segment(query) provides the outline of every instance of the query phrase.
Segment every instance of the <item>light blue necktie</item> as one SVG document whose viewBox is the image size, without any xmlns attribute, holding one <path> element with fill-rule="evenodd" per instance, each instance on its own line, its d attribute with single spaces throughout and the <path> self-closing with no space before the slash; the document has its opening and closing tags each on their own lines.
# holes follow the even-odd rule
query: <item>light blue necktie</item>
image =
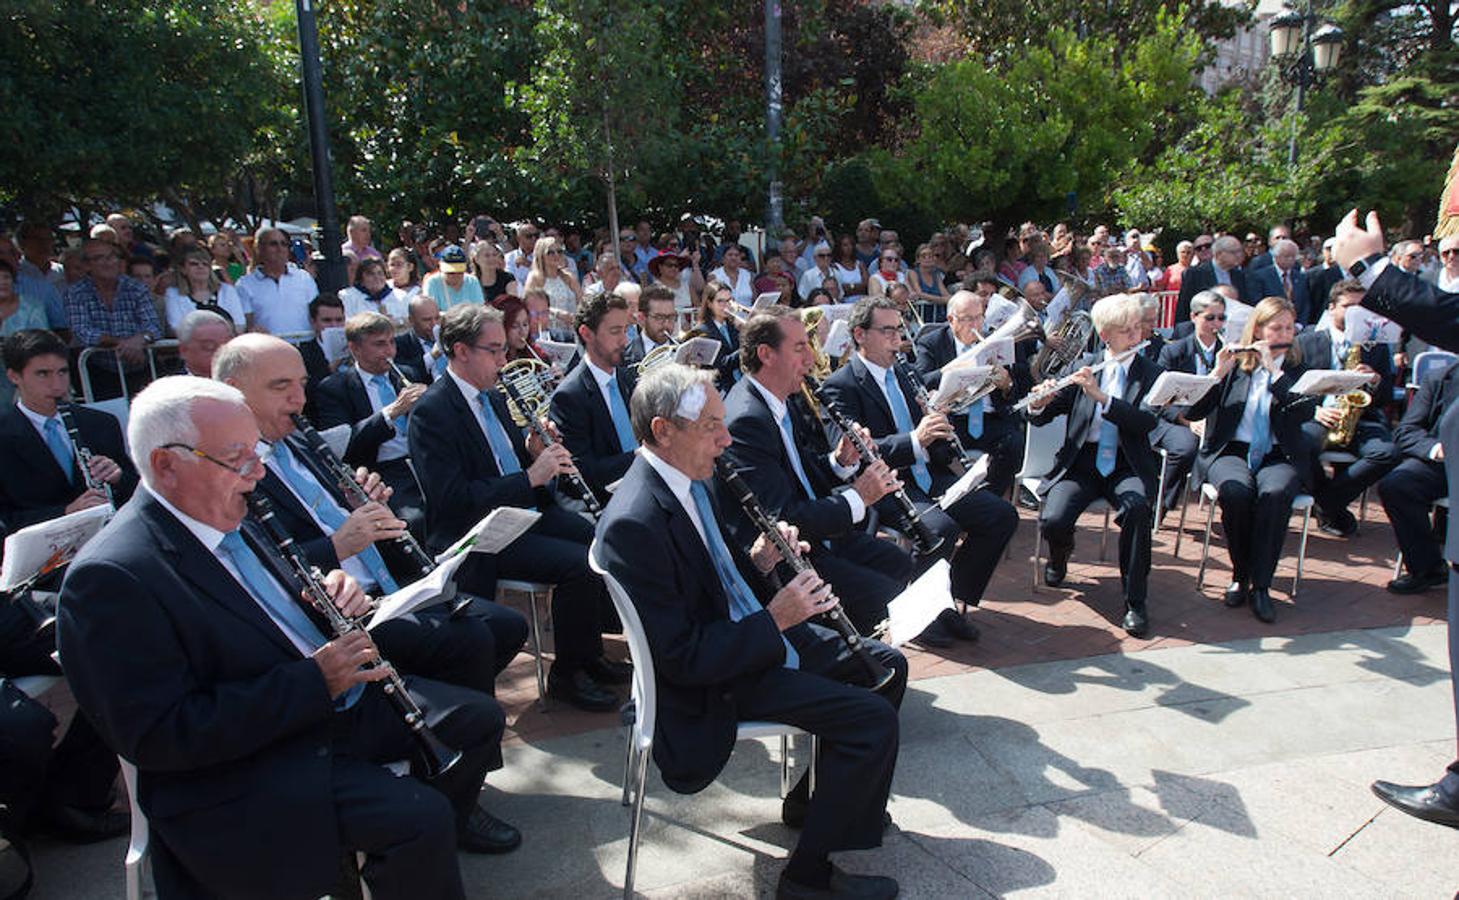
<svg viewBox="0 0 1459 900">
<path fill-rule="evenodd" d="M 301 500 L 329 529 L 331 534 L 339 529 L 347 519 L 347 515 L 312 475 L 302 470 L 285 441 L 279 440 L 272 445 L 272 455 L 283 478 Z M 393 593 L 398 589 L 398 585 L 389 572 L 378 550 L 371 543 L 356 555 L 385 593 Z"/>
<path fill-rule="evenodd" d="M 738 571 L 728 548 L 722 536 L 704 484 L 696 481 L 691 485 L 691 492 L 700 520 L 712 562 L 729 602 L 729 614 L 732 621 L 738 621 L 763 610 L 750 588 Z M 798 669 L 798 653 L 782 633 L 781 637 L 785 647 L 785 668 Z"/>
<path fill-rule="evenodd" d="M 516 455 L 514 447 L 501 423 L 491 402 L 488 391 L 480 391 L 477 398 L 481 412 L 481 421 L 490 446 L 502 477 L 522 472 L 522 468 Z"/>
<path fill-rule="evenodd" d="M 608 381 L 609 409 L 622 452 L 631 452 L 637 449 L 638 445 L 633 433 L 629 413 L 620 391 L 616 375 L 611 375 Z"/>
<path fill-rule="evenodd" d="M 980 399 L 967 411 L 967 422 L 969 435 L 974 439 L 980 438 L 983 434 L 985 405 L 984 400 Z M 957 352 L 959 358 L 965 354 L 973 351 L 975 345 L 968 345 Z"/>
<path fill-rule="evenodd" d="M 1270 376 L 1266 369 L 1259 369 L 1252 377 L 1263 379 L 1263 389 L 1257 391 L 1256 406 L 1254 412 L 1252 434 L 1248 455 L 1248 465 L 1253 472 L 1258 470 L 1271 448 L 1270 413 Z"/>
<path fill-rule="evenodd" d="M 235 530 L 224 535 L 219 549 L 227 555 L 239 573 L 250 594 L 268 610 L 272 618 L 283 621 L 300 638 L 316 650 L 327 642 L 323 635 L 304 611 L 269 574 L 257 557 L 243 540 L 239 532 Z M 336 708 L 347 708 L 353 705 L 363 693 L 364 685 L 356 684 L 336 701 Z"/>
<path fill-rule="evenodd" d="M 1103 476 L 1107 477 L 1114 471 L 1118 449 L 1118 427 L 1106 417 L 1102 417 L 1097 446 L 1096 461 L 1096 470 Z M 1106 391 L 1112 398 L 1122 394 L 1121 377 L 1121 370 L 1116 366 Z"/>
<path fill-rule="evenodd" d="M 73 458 L 73 449 L 67 436 L 59 420 L 55 417 L 46 420 L 44 428 L 46 442 L 51 453 L 69 482 L 74 483 Z"/>
<path fill-rule="evenodd" d="M 780 419 L 779 425 L 784 436 L 786 449 L 792 466 L 808 498 L 814 501 L 817 497 L 803 468 L 802 462 L 796 449 L 789 409 L 787 408 Z"/>
<path fill-rule="evenodd" d="M 896 426 L 900 433 L 911 433 L 914 428 L 906 402 L 893 370 L 889 367 L 885 372 L 884 383 L 889 402 L 891 406 Z M 912 469 L 915 483 L 925 493 L 931 489 L 931 478 L 927 465 L 919 459 L 914 459 Z"/>
<path fill-rule="evenodd" d="M 383 374 L 371 375 L 371 380 L 377 387 L 382 403 L 382 409 L 392 403 L 398 398 L 398 394 L 388 378 Z M 408 420 L 406 414 L 394 418 L 393 423 L 397 436 L 406 435 Z"/>
</svg>

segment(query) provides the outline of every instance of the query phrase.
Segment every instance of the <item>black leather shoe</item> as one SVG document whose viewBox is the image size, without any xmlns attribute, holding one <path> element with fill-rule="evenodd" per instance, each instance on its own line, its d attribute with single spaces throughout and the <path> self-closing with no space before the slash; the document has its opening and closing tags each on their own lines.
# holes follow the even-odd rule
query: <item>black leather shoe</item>
<svg viewBox="0 0 1459 900">
<path fill-rule="evenodd" d="M 619 707 L 619 698 L 614 692 L 602 686 L 592 678 L 585 669 L 577 669 L 566 675 L 560 675 L 558 670 L 554 668 L 549 674 L 548 683 L 548 695 L 590 712 L 601 712 L 610 711 Z"/>
<path fill-rule="evenodd" d="M 631 663 L 610 660 L 605 657 L 600 657 L 586 664 L 583 668 L 592 679 L 601 685 L 625 685 L 631 683 L 633 668 Z"/>
<path fill-rule="evenodd" d="M 976 642 L 980 635 L 979 629 L 954 609 L 945 609 L 937 615 L 937 622 L 941 624 L 947 633 L 954 639 L 969 642 Z"/>
<path fill-rule="evenodd" d="M 1232 582 L 1225 591 L 1224 596 L 1224 602 L 1225 606 L 1232 608 L 1240 607 L 1246 604 L 1248 599 L 1247 590 L 1244 584 L 1239 582 Z"/>
<path fill-rule="evenodd" d="M 1442 563 L 1428 572 L 1423 574 L 1406 573 L 1398 578 L 1389 582 L 1386 588 L 1389 592 L 1402 595 L 1422 593 L 1434 587 L 1446 584 L 1448 579 L 1448 566 Z"/>
<path fill-rule="evenodd" d="M 1266 623 L 1274 623 L 1276 616 L 1275 609 L 1267 589 L 1253 587 L 1250 593 L 1250 603 L 1253 614 L 1260 620 Z"/>
<path fill-rule="evenodd" d="M 939 618 L 932 621 L 914 640 L 919 646 L 934 648 L 947 648 L 953 646 L 954 641 L 952 636 Z"/>
<path fill-rule="evenodd" d="M 1417 786 L 1402 786 L 1383 781 L 1376 781 L 1371 786 L 1372 792 L 1381 800 L 1399 810 L 1420 819 L 1454 828 L 1459 828 L 1459 800 L 1446 797 L 1439 791 L 1437 785 Z"/>
<path fill-rule="evenodd" d="M 50 807 L 37 813 L 38 829 L 73 844 L 89 844 L 129 834 L 130 829 L 130 812 L 112 810 L 90 811 L 68 806 Z"/>
<path fill-rule="evenodd" d="M 1065 579 L 1067 570 L 1067 559 L 1057 560 L 1051 557 L 1045 563 L 1043 574 L 1046 585 L 1052 587 L 1059 587 Z"/>
<path fill-rule="evenodd" d="M 488 854 L 500 854 L 510 852 L 522 844 L 522 835 L 517 828 L 495 817 L 478 806 L 473 808 L 465 823 L 458 823 L 458 849 L 466 852 Z"/>
<path fill-rule="evenodd" d="M 1327 534 L 1344 538 L 1353 536 L 1358 531 L 1358 523 L 1356 518 L 1350 511 L 1343 510 L 1331 517 L 1322 517 L 1319 521 L 1319 530 Z"/>
<path fill-rule="evenodd" d="M 887 876 L 853 875 L 833 866 L 829 887 L 813 887 L 800 884 L 790 879 L 782 872 L 776 887 L 776 900 L 828 900 L 832 898 L 844 898 L 848 900 L 893 900 L 898 896 L 899 886 L 895 880 Z"/>
<path fill-rule="evenodd" d="M 1149 627 L 1148 616 L 1143 605 L 1128 605 L 1122 624 L 1123 629 L 1132 637 L 1143 638 L 1148 635 Z"/>
</svg>

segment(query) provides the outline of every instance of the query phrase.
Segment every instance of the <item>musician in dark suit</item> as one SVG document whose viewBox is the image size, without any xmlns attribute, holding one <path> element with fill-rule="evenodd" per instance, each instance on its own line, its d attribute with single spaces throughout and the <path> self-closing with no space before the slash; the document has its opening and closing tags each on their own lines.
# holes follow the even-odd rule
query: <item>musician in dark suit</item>
<svg viewBox="0 0 1459 900">
<path fill-rule="evenodd" d="M 322 333 L 329 328 L 343 328 L 345 324 L 344 305 L 335 292 L 323 292 L 309 302 L 309 318 L 314 337 L 297 344 L 309 378 L 306 388 L 306 398 L 305 415 L 312 419 L 317 415 L 315 401 L 318 384 L 335 372 L 335 365 L 326 356 L 322 343 Z"/>
<path fill-rule="evenodd" d="M 1250 602 L 1253 613 L 1264 622 L 1275 621 L 1275 610 L 1268 592 L 1288 529 L 1292 502 L 1299 490 L 1313 490 L 1315 454 L 1301 426 L 1312 417 L 1315 399 L 1290 390 L 1305 369 L 1300 348 L 1295 343 L 1295 309 L 1280 297 L 1268 297 L 1257 305 L 1243 332 L 1242 344 L 1264 342 L 1262 351 L 1236 352 L 1223 347 L 1212 374 L 1223 380 L 1186 411 L 1189 421 L 1206 420 L 1204 444 L 1196 466 L 1197 477 L 1216 486 L 1234 579 L 1225 592 L 1225 605 L 1235 608 Z"/>
<path fill-rule="evenodd" d="M 1183 275 L 1175 316 L 1177 322 L 1188 319 L 1190 315 L 1190 300 L 1196 293 L 1222 285 L 1230 285 L 1237 293 L 1236 299 L 1246 303 L 1254 302 L 1246 274 L 1241 266 L 1244 253 L 1240 240 L 1231 235 L 1225 235 L 1215 240 L 1212 246 L 1212 259 L 1189 268 Z"/>
<path fill-rule="evenodd" d="M 1361 389 L 1369 395 L 1369 404 L 1360 414 L 1352 442 L 1328 449 L 1350 452 L 1359 458 L 1355 463 L 1337 468 L 1330 479 L 1322 466 L 1315 467 L 1315 501 L 1321 529 L 1344 538 L 1357 532 L 1357 519 L 1346 507 L 1397 465 L 1400 459 L 1384 414 L 1385 399 L 1393 396 L 1394 369 L 1390 349 L 1386 344 L 1376 343 L 1358 347 L 1359 363 L 1355 370 L 1379 377 L 1378 383 Z M 1326 327 L 1304 329 L 1296 339 L 1308 368 L 1346 369 L 1348 356 L 1353 348 L 1346 335 L 1346 310 L 1361 303 L 1364 292 L 1360 283 L 1348 279 L 1333 287 L 1327 309 L 1330 318 Z M 1303 425 L 1313 449 L 1323 450 L 1328 432 L 1338 425 L 1343 415 L 1337 397 L 1320 398 L 1312 420 Z"/>
<path fill-rule="evenodd" d="M 1357 210 L 1351 211 L 1337 227 L 1334 259 L 1368 290 L 1362 305 L 1395 321 L 1419 338 L 1449 352 L 1459 352 L 1459 294 L 1442 292 L 1433 285 L 1399 269 L 1386 257 L 1382 226 L 1375 211 L 1368 214 L 1366 230 L 1357 224 Z M 1394 807 L 1417 818 L 1459 828 L 1459 753 L 1443 777 L 1433 785 L 1403 786 L 1379 780 L 1371 786 L 1375 794 Z M 1442 558 L 1450 563 L 1447 612 L 1451 679 L 1454 689 L 1456 720 L 1459 720 L 1459 633 L 1452 624 L 1459 621 L 1459 580 L 1452 568 L 1459 560 L 1459 529 L 1450 527 Z M 1452 404 L 1438 418 L 1438 436 L 1442 447 L 1459 447 L 1459 408 Z M 1459 484 L 1459 454 L 1443 453 L 1443 461 L 1450 498 Z"/>
<path fill-rule="evenodd" d="M 711 283 L 705 291 L 698 322 L 690 331 L 691 335 L 712 338 L 720 343 L 719 353 L 713 363 L 717 374 L 717 386 L 722 394 L 727 393 L 743 376 L 740 349 L 740 328 L 731 312 L 735 303 L 732 288 L 717 281 Z"/>
<path fill-rule="evenodd" d="M 622 359 L 622 365 L 627 368 L 634 368 L 652 351 L 669 343 L 673 337 L 673 331 L 678 318 L 673 292 L 661 285 L 651 285 L 643 288 L 638 298 L 637 332 L 630 337 Z"/>
<path fill-rule="evenodd" d="M 57 409 L 68 398 L 70 380 L 67 347 L 54 333 L 33 328 L 16 332 L 5 339 L 3 350 L 6 374 L 16 389 L 16 404 L 0 407 L 0 518 L 13 530 L 108 502 L 104 490 L 87 488 L 78 453 Z M 70 409 L 81 443 L 92 455 L 88 473 L 97 483 L 109 486 L 117 506 L 128 500 L 137 483 L 137 474 L 125 452 L 120 426 L 112 415 L 71 404 Z"/>
<path fill-rule="evenodd" d="M 1126 611 L 1121 626 L 1135 638 L 1148 634 L 1147 583 L 1150 567 L 1152 502 L 1158 481 L 1158 463 L 1149 441 L 1158 417 L 1142 401 L 1162 370 L 1139 353 L 1121 356 L 1139 344 L 1142 324 L 1141 304 L 1137 295 L 1115 294 L 1099 299 L 1090 314 L 1106 350 L 1086 357 L 1070 386 L 1028 405 L 1031 425 L 1045 425 L 1059 415 L 1068 415 L 1065 440 L 1044 483 L 1040 527 L 1050 550 L 1043 577 L 1051 587 L 1063 583 L 1074 544 L 1074 531 L 1079 516 L 1095 499 L 1104 499 L 1116 509 L 1120 532 L 1120 567 Z M 1095 364 L 1104 364 L 1101 372 L 1092 371 Z"/>
<path fill-rule="evenodd" d="M 949 417 L 964 446 L 982 451 L 990 456 L 987 484 L 989 490 L 1000 497 L 1007 493 L 1021 464 L 1024 450 L 1024 432 L 1022 420 L 1011 408 L 1012 401 L 1019 397 L 1017 380 L 1009 368 L 1002 368 L 994 374 L 999 383 L 993 392 L 973 405 L 967 412 Z M 941 369 L 975 348 L 984 331 L 986 308 L 983 298 L 972 291 L 958 290 L 947 301 L 947 322 L 925 326 L 917 338 L 916 371 L 929 389 L 934 390 L 941 384 Z"/>
<path fill-rule="evenodd" d="M 1191 318 L 1184 323 L 1188 328 L 1185 335 L 1166 343 L 1160 353 L 1158 363 L 1163 370 L 1206 376 L 1214 370 L 1219 350 L 1224 344 L 1222 335 L 1227 319 L 1224 297 L 1214 289 L 1195 294 L 1191 301 Z M 1183 430 L 1189 435 L 1184 448 L 1166 446 L 1168 456 L 1165 493 L 1162 499 L 1162 514 L 1174 508 L 1179 502 L 1200 447 L 1200 441 L 1187 417 L 1185 407 L 1171 407 L 1161 412 L 1162 422 Z"/>
<path fill-rule="evenodd" d="M 407 329 L 395 338 L 397 363 L 420 374 L 422 383 L 429 385 L 435 378 L 435 371 L 439 357 L 432 356 L 435 345 L 434 330 L 439 320 L 439 306 L 426 294 L 418 294 L 409 301 L 408 310 Z"/>
<path fill-rule="evenodd" d="M 592 527 L 582 516 L 555 503 L 553 486 L 558 476 L 573 469 L 573 458 L 560 440 L 545 448 L 534 435 L 529 445 L 512 423 L 504 397 L 495 388 L 499 369 L 505 364 L 506 335 L 499 310 L 467 303 L 447 311 L 441 322 L 442 343 L 449 361 L 446 375 L 438 379 L 416 405 L 409 426 L 410 449 L 427 501 L 428 543 L 435 552 L 447 547 L 499 505 L 537 509 L 543 516 L 496 561 L 498 577 L 555 584 L 552 606 L 556 655 L 547 684 L 550 694 L 591 712 L 616 709 L 619 701 L 609 685 L 625 683 L 632 676 L 628 667 L 603 659 L 600 634 L 610 613 L 603 583 L 587 566 L 587 549 L 592 539 Z"/>
<path fill-rule="evenodd" d="M 987 489 L 970 492 L 944 511 L 933 501 L 958 479 L 949 467 L 955 455 L 949 442 L 954 432 L 946 416 L 939 411 L 924 412 L 917 402 L 911 367 L 899 366 L 896 354 L 901 344 L 901 313 L 888 298 L 865 298 L 854 306 L 849 323 L 858 352 L 824 382 L 824 395 L 844 416 L 868 429 L 881 457 L 896 471 L 924 524 L 942 540 L 942 556 L 950 552 L 952 598 L 971 606 L 979 604 L 992 573 L 1017 526 L 1017 514 L 1011 505 Z M 933 624 L 931 639 L 947 639 L 937 628 L 967 640 L 976 639 L 976 631 L 960 617 L 946 617 Z M 875 505 L 881 521 L 897 525 L 905 518 L 893 497 L 885 497 Z M 918 559 L 919 572 L 932 564 L 936 557 Z"/>
<path fill-rule="evenodd" d="M 1394 532 L 1407 572 L 1387 584 L 1389 591 L 1398 594 L 1420 593 L 1447 581 L 1449 571 L 1431 518 L 1435 501 L 1449 495 L 1444 471 L 1445 453 L 1439 429 L 1444 412 L 1459 400 L 1459 364 L 1452 364 L 1427 374 L 1395 431 L 1395 442 L 1403 457 L 1399 464 L 1378 482 L 1378 493 Z"/>
<path fill-rule="evenodd" d="M 364 466 L 379 474 L 392 490 L 390 506 L 417 535 L 424 532 L 424 499 L 410 462 L 406 427 L 410 412 L 426 388 L 425 378 L 418 372 L 393 364 L 396 353 L 393 324 L 381 313 L 359 313 L 346 322 L 346 336 L 353 365 L 345 366 L 316 386 L 317 427 L 325 429 L 347 424 L 351 434 L 341 458 L 353 467 Z"/>
<path fill-rule="evenodd" d="M 1298 322 L 1304 325 L 1314 324 L 1320 315 L 1327 298 L 1314 296 L 1310 293 L 1306 273 L 1301 269 L 1298 245 L 1289 239 L 1278 239 L 1272 247 L 1272 262 L 1263 268 L 1249 272 L 1247 280 L 1253 296 L 1260 298 L 1267 296 L 1285 297 L 1297 309 Z"/>
<path fill-rule="evenodd" d="M 638 444 L 633 436 L 628 405 L 637 379 L 633 370 L 620 365 L 627 342 L 628 302 L 614 293 L 598 292 L 580 302 L 576 316 L 577 333 L 586 357 L 586 364 L 574 367 L 553 392 L 548 413 L 583 476 L 601 503 L 606 503 L 610 495 L 606 487 L 624 477 Z"/>
<path fill-rule="evenodd" d="M 857 474 L 861 461 L 850 439 L 842 435 L 834 455 L 805 451 L 811 442 L 797 435 L 798 422 L 788 406 L 793 398 L 802 403 L 801 386 L 814 361 L 805 327 L 796 311 L 775 304 L 750 317 L 743 330 L 746 376 L 725 396 L 726 424 L 734 441 L 725 456 L 739 472 L 769 515 L 794 525 L 812 548 L 812 563 L 834 589 L 852 622 L 864 633 L 870 633 L 887 615 L 887 604 L 908 585 L 913 569 L 911 556 L 893 544 L 865 533 L 867 509 L 895 489 L 896 475 L 879 459 Z M 744 548 L 752 544 L 759 533 L 744 513 L 731 509 L 727 523 L 736 542 Z"/>
<path fill-rule="evenodd" d="M 160 379 L 139 394 L 130 411 L 129 444 L 148 484 L 74 561 L 64 583 L 58 632 L 60 650 L 76 700 L 115 751 L 138 766 L 137 800 L 149 819 L 152 868 L 160 897 L 235 896 L 310 897 L 333 891 L 345 851 L 366 853 L 363 875 L 375 897 L 464 897 L 454 851 L 474 848 L 473 824 L 481 778 L 498 757 L 505 717 L 493 700 L 471 690 L 415 679 L 406 685 L 424 703 L 428 723 L 440 741 L 464 754 L 454 767 L 428 786 L 413 778 L 398 778 L 381 764 L 414 757 L 415 742 L 376 684 L 387 670 L 360 668 L 378 657 L 363 632 L 339 638 L 303 608 L 293 590 L 274 577 L 277 551 L 252 528 L 242 528 L 246 495 L 262 473 L 255 419 L 237 391 L 218 382 L 181 376 Z M 355 582 L 336 570 L 323 583 L 344 615 L 358 615 L 368 607 Z"/>
<path fill-rule="evenodd" d="M 805 779 L 786 797 L 781 816 L 789 824 L 803 824 L 802 834 L 778 882 L 777 897 L 896 897 L 897 885 L 892 879 L 846 874 L 829 863 L 832 852 L 879 846 L 898 747 L 897 712 L 905 686 L 906 662 L 897 651 L 868 640 L 870 651 L 896 674 L 880 694 L 855 686 L 863 673 L 834 633 L 805 621 L 834 603 L 815 572 L 800 573 L 778 590 L 768 583 L 777 557 L 763 539 L 747 554 L 723 533 L 712 487 L 715 459 L 732 441 L 724 425 L 725 410 L 708 373 L 669 363 L 645 375 L 632 400 L 633 423 L 643 449 L 598 524 L 597 561 L 621 583 L 637 609 L 654 658 L 659 700 L 653 752 L 667 786 L 682 793 L 699 792 L 715 778 L 731 755 L 738 721 L 755 719 L 791 723 L 820 737 L 816 791 L 807 801 Z"/>
</svg>

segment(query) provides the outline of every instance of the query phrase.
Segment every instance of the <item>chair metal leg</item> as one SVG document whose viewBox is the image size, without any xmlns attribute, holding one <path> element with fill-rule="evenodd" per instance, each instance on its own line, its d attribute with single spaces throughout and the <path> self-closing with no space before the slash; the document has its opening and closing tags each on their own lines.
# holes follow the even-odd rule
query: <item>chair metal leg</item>
<svg viewBox="0 0 1459 900">
<path fill-rule="evenodd" d="M 624 895 L 625 900 L 632 900 L 633 890 L 647 773 L 648 753 L 643 753 L 638 757 L 635 775 L 636 788 L 630 815 L 630 840 L 625 874 Z"/>
<path fill-rule="evenodd" d="M 1199 594 L 1203 589 L 1204 576 L 1206 571 L 1216 503 L 1214 501 L 1208 506 L 1200 566 L 1198 573 L 1197 588 Z"/>
<path fill-rule="evenodd" d="M 820 738 L 813 734 L 810 737 L 810 759 L 808 773 L 808 796 L 814 796 L 817 788 L 817 775 L 818 771 L 817 764 L 819 749 Z"/>
<path fill-rule="evenodd" d="M 549 704 L 546 689 L 545 667 L 543 653 L 542 627 L 537 602 L 537 592 L 528 592 L 528 600 L 532 647 L 535 663 L 535 671 L 540 705 L 545 709 Z"/>
<path fill-rule="evenodd" d="M 1160 525 L 1163 506 L 1164 489 L 1166 482 L 1169 459 L 1168 454 L 1161 453 L 1161 466 L 1156 495 L 1154 499 L 1152 522 L 1151 526 L 1152 536 L 1158 533 Z"/>
<path fill-rule="evenodd" d="M 791 767 L 790 748 L 790 735 L 782 734 L 779 739 L 780 747 L 780 796 L 783 800 L 788 794 L 791 787 L 790 780 Z"/>
<path fill-rule="evenodd" d="M 1360 497 L 1360 507 L 1358 520 L 1360 529 L 1366 523 L 1366 507 L 1369 489 L 1365 487 Z"/>
<path fill-rule="evenodd" d="M 1402 565 L 1403 555 L 1401 550 L 1397 550 L 1395 555 L 1395 559 L 1393 573 L 1393 579 L 1395 580 L 1402 576 Z"/>
<path fill-rule="evenodd" d="M 1306 553 L 1312 508 L 1309 506 L 1304 512 L 1303 524 L 1291 596 L 1293 600 L 1297 597 Z"/>
<path fill-rule="evenodd" d="M 1039 589 L 1039 575 L 1040 561 L 1042 549 L 1041 538 L 1041 531 L 1036 520 L 1035 527 L 1035 544 L 1032 561 L 1031 591 L 1037 593 Z"/>
<path fill-rule="evenodd" d="M 1102 563 L 1107 559 L 1107 543 L 1111 513 L 1111 508 L 1107 504 L 1104 514 L 1104 520 L 1101 535 L 1099 558 Z"/>
<path fill-rule="evenodd" d="M 1179 558 L 1181 545 L 1183 540 L 1184 530 L 1184 526 L 1186 522 L 1190 488 L 1189 479 L 1181 492 L 1181 505 L 1177 528 L 1177 537 L 1173 552 L 1174 558 Z"/>
<path fill-rule="evenodd" d="M 635 744 L 633 730 L 631 724 L 626 730 L 625 742 L 626 746 L 623 781 L 623 794 L 621 804 L 626 807 L 631 803 L 630 779 L 633 771 L 635 760 Z"/>
</svg>

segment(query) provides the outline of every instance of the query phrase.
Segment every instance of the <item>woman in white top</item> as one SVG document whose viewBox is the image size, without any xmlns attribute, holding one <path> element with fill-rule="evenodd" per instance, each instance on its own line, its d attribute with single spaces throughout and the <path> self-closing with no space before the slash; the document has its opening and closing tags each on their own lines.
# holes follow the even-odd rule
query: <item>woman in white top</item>
<svg viewBox="0 0 1459 900">
<path fill-rule="evenodd" d="M 674 293 L 676 310 L 687 310 L 694 307 L 694 297 L 703 292 L 704 283 L 689 254 L 663 253 L 650 259 L 647 266 L 656 283 L 666 288 Z"/>
<path fill-rule="evenodd" d="M 865 267 L 857 257 L 854 237 L 850 234 L 843 234 L 837 240 L 831 270 L 841 288 L 842 296 L 847 299 L 863 295 L 867 292 L 867 275 Z"/>
<path fill-rule="evenodd" d="M 384 315 L 396 324 L 405 322 L 408 312 L 409 297 L 391 285 L 386 275 L 385 264 L 380 258 L 371 257 L 363 260 L 357 268 L 354 286 L 339 292 L 347 320 L 360 312 L 375 312 Z"/>
<path fill-rule="evenodd" d="M 725 248 L 721 259 L 722 265 L 710 273 L 710 279 L 720 281 L 730 287 L 737 302 L 747 307 L 753 304 L 754 292 L 752 277 L 749 272 L 742 268 L 743 252 L 736 244 Z"/>
<path fill-rule="evenodd" d="M 246 327 L 245 314 L 240 297 L 232 285 L 221 282 L 212 266 L 212 256 L 207 250 L 196 247 L 185 252 L 177 264 L 174 286 L 167 289 L 164 299 L 164 306 L 169 334 L 175 334 L 176 329 L 186 315 L 198 309 L 205 309 L 230 318 L 240 333 Z"/>
<path fill-rule="evenodd" d="M 900 267 L 900 256 L 895 249 L 889 247 L 882 250 L 879 259 L 879 266 L 877 271 L 870 274 L 868 281 L 868 296 L 886 296 L 889 285 L 893 283 L 907 284 L 906 277 Z"/>
<path fill-rule="evenodd" d="M 551 309 L 571 316 L 575 315 L 583 291 L 578 280 L 567 265 L 565 251 L 560 241 L 553 237 L 543 237 L 538 239 L 533 250 L 531 267 L 522 294 L 540 288 L 547 294 Z"/>
<path fill-rule="evenodd" d="M 416 269 L 407 250 L 402 247 L 397 247 L 389 252 L 386 262 L 387 271 L 391 286 L 402 293 L 408 301 L 422 290 L 417 276 Z"/>
</svg>

